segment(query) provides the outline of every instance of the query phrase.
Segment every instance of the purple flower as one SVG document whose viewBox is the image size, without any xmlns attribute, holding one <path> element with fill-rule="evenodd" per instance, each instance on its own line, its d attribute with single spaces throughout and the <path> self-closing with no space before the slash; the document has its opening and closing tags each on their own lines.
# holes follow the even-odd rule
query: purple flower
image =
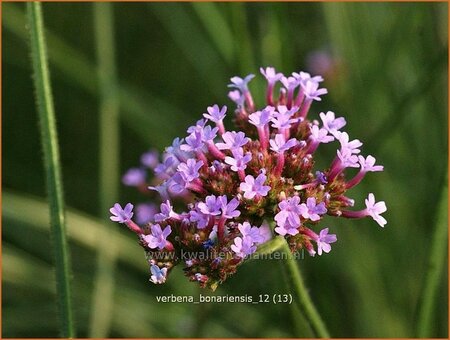
<svg viewBox="0 0 450 340">
<path fill-rule="evenodd" d="M 191 134 L 195 132 L 196 131 L 200 131 L 205 127 L 206 123 L 206 119 L 201 119 L 196 122 L 196 125 L 191 126 L 187 129 L 187 133 Z"/>
<path fill-rule="evenodd" d="M 311 77 L 310 73 L 300 71 L 299 73 L 293 72 L 292 75 L 295 78 L 302 84 L 306 84 L 307 81 L 310 81 L 318 83 L 322 82 L 324 80 L 322 76 L 317 76 Z"/>
<path fill-rule="evenodd" d="M 167 155 L 163 156 L 163 159 L 169 155 L 174 157 L 179 161 L 184 161 L 191 156 L 190 155 L 189 153 L 182 150 L 181 146 L 183 145 L 184 139 L 176 138 L 172 141 L 172 145 L 166 148 L 166 154 Z"/>
<path fill-rule="evenodd" d="M 258 127 L 263 127 L 269 123 L 272 119 L 275 109 L 275 108 L 271 106 L 267 106 L 266 108 L 261 111 L 257 111 L 249 115 L 249 123 Z"/>
<path fill-rule="evenodd" d="M 328 135 L 328 130 L 324 128 L 320 128 L 316 125 L 312 125 L 310 129 L 311 134 L 310 135 L 310 139 L 315 142 L 322 143 L 328 143 L 333 141 L 335 137 Z"/>
<path fill-rule="evenodd" d="M 175 174 L 166 182 L 170 192 L 175 194 L 177 195 L 182 193 L 186 188 L 188 184 L 180 172 L 179 174 L 179 172 Z"/>
<path fill-rule="evenodd" d="M 144 241 L 147 242 L 149 248 L 152 249 L 158 248 L 161 250 L 165 248 L 167 243 L 166 239 L 170 234 L 172 230 L 170 225 L 167 225 L 164 230 L 162 230 L 159 224 L 155 224 L 151 226 L 151 234 L 143 236 Z"/>
<path fill-rule="evenodd" d="M 178 218 L 179 216 L 178 214 L 173 211 L 173 208 L 169 200 L 166 200 L 166 202 L 161 204 L 160 207 L 160 213 L 159 213 L 154 216 L 155 222 L 159 222 L 164 221 L 170 218 Z"/>
<path fill-rule="evenodd" d="M 328 182 L 326 177 L 324 173 L 320 171 L 316 171 L 316 179 L 319 184 L 327 184 Z"/>
<path fill-rule="evenodd" d="M 186 138 L 186 144 L 184 144 L 180 146 L 181 150 L 186 151 L 192 151 L 194 152 L 203 150 L 203 144 L 204 146 L 202 135 L 203 135 L 201 130 L 196 130 L 187 137 Z"/>
<path fill-rule="evenodd" d="M 278 153 L 283 153 L 298 144 L 298 141 L 294 138 L 289 139 L 286 143 L 285 138 L 283 134 L 276 134 L 275 139 L 271 139 L 270 142 L 270 149 Z"/>
<path fill-rule="evenodd" d="M 344 148 L 344 147 L 339 150 L 337 150 L 337 154 L 340 161 L 341 161 L 342 167 L 355 167 L 355 168 L 359 167 L 358 161 L 358 157 L 352 153 L 354 150 L 348 148 Z"/>
<path fill-rule="evenodd" d="M 203 229 L 207 226 L 209 221 L 209 217 L 208 215 L 203 213 L 196 210 L 193 210 L 189 212 L 189 221 L 197 224 L 197 228 L 199 229 Z"/>
<path fill-rule="evenodd" d="M 377 203 L 375 203 L 375 198 L 373 193 L 370 193 L 368 197 L 365 201 L 367 214 L 371 216 L 381 227 L 384 227 L 387 222 L 385 218 L 380 215 L 381 214 L 387 211 L 387 209 L 386 205 L 384 201 L 381 201 Z"/>
<path fill-rule="evenodd" d="M 232 150 L 233 157 L 229 157 L 229 156 L 225 157 L 225 163 L 231 166 L 231 170 L 237 172 L 237 171 L 241 171 L 246 169 L 246 164 L 250 161 L 252 157 L 251 153 L 246 153 L 244 156 L 243 152 L 243 148 L 238 148 L 240 149 Z"/>
<path fill-rule="evenodd" d="M 221 205 L 221 201 L 220 197 L 217 197 L 213 195 L 212 195 L 205 197 L 205 202 L 199 202 L 198 204 L 198 208 L 203 214 L 208 215 L 216 216 L 220 214 Z"/>
<path fill-rule="evenodd" d="M 209 126 L 205 126 L 202 131 L 202 140 L 205 142 L 213 141 L 216 137 L 219 129 L 218 127 L 212 128 L 208 125 Z"/>
<path fill-rule="evenodd" d="M 150 267 L 151 273 L 151 277 L 150 281 L 154 283 L 155 284 L 161 284 L 165 283 L 167 275 L 167 268 L 165 267 L 161 269 L 156 265 L 151 265 L 151 269 Z"/>
<path fill-rule="evenodd" d="M 366 172 L 372 172 L 383 171 L 384 167 L 380 165 L 375 165 L 376 160 L 373 156 L 369 155 L 365 158 L 363 156 L 359 155 L 358 157 L 360 165 L 361 165 L 361 170 L 359 171 Z"/>
<path fill-rule="evenodd" d="M 284 87 L 288 90 L 292 90 L 296 88 L 299 84 L 299 81 L 294 77 L 286 77 L 284 76 L 280 79 Z"/>
<path fill-rule="evenodd" d="M 318 248 L 318 254 L 322 256 L 322 251 L 328 254 L 331 250 L 331 245 L 329 244 L 336 242 L 337 238 L 335 234 L 328 234 L 329 228 L 324 228 L 326 229 L 321 230 L 316 240 Z"/>
<path fill-rule="evenodd" d="M 141 155 L 140 161 L 141 159 L 141 164 L 151 169 L 154 169 L 159 163 L 159 153 L 155 150 L 151 150 Z"/>
<path fill-rule="evenodd" d="M 260 243 L 264 243 L 268 241 L 273 237 L 271 229 L 269 225 L 265 220 L 261 226 L 260 225 L 259 231 L 261 236 L 263 237 L 263 241 Z"/>
<path fill-rule="evenodd" d="M 286 106 L 282 105 L 278 105 L 278 111 L 275 111 L 271 120 L 272 122 L 272 127 L 279 129 L 289 129 L 291 126 L 291 124 L 295 123 L 300 119 L 296 118 L 290 118 L 298 111 L 298 107 L 293 107 L 292 109 L 288 110 Z"/>
<path fill-rule="evenodd" d="M 323 88 L 319 89 L 319 83 L 310 79 L 300 83 L 303 89 L 304 93 L 306 97 L 307 98 L 312 100 L 321 101 L 321 100 L 320 96 L 328 93 L 327 89 Z"/>
<path fill-rule="evenodd" d="M 180 163 L 176 156 L 168 154 L 164 154 L 164 159 L 162 163 L 158 164 L 154 170 L 155 174 L 159 177 L 162 178 L 166 178 L 172 176 L 176 171 L 176 169 L 179 163 Z"/>
<path fill-rule="evenodd" d="M 112 221 L 120 223 L 126 223 L 130 221 L 133 215 L 133 206 L 131 203 L 127 203 L 125 207 L 122 209 L 121 205 L 119 203 L 115 203 L 113 207 L 111 208 L 110 209 L 110 213 L 113 215 L 109 217 Z"/>
<path fill-rule="evenodd" d="M 154 216 L 157 212 L 157 208 L 155 204 L 151 203 L 141 203 L 136 206 L 136 222 L 139 224 L 143 225 L 152 221 L 153 221 Z"/>
<path fill-rule="evenodd" d="M 229 219 L 234 218 L 240 216 L 240 211 L 236 209 L 239 205 L 239 200 L 235 198 L 233 198 L 229 203 L 226 195 L 222 195 L 217 199 L 220 200 L 222 213 L 222 217 Z"/>
<path fill-rule="evenodd" d="M 283 74 L 281 73 L 276 73 L 276 72 L 275 68 L 271 67 L 266 67 L 266 69 L 263 69 L 261 66 L 260 70 L 261 74 L 266 78 L 269 84 L 272 84 L 280 80 L 283 76 Z"/>
<path fill-rule="evenodd" d="M 242 107 L 244 103 L 245 99 L 245 96 L 242 95 L 239 90 L 233 90 L 228 93 L 228 97 L 234 102 L 235 102 L 238 107 Z"/>
<path fill-rule="evenodd" d="M 235 88 L 239 89 L 242 93 L 248 92 L 248 84 L 250 81 L 250 80 L 254 78 L 254 74 L 250 74 L 243 79 L 239 77 L 235 76 L 230 79 L 232 83 L 228 85 L 228 87 Z"/>
<path fill-rule="evenodd" d="M 360 153 L 359 147 L 362 146 L 362 142 L 361 142 L 357 139 L 350 141 L 349 140 L 349 135 L 345 132 L 336 131 L 334 135 L 335 135 L 336 139 L 338 139 L 341 145 L 341 148 L 345 148 L 350 150 L 352 154 L 356 154 Z"/>
<path fill-rule="evenodd" d="M 299 215 L 303 212 L 300 205 L 300 199 L 298 196 L 294 196 L 285 200 L 284 200 L 278 204 L 280 211 L 276 214 L 274 219 L 279 227 L 274 229 L 277 233 L 284 236 L 285 234 L 296 235 L 298 232 L 297 228 L 300 226 L 300 219 Z"/>
<path fill-rule="evenodd" d="M 215 104 L 214 106 L 210 106 L 207 108 L 208 114 L 206 113 L 203 114 L 203 116 L 211 121 L 216 123 L 221 122 L 224 118 L 226 114 L 227 108 L 228 107 L 224 106 L 220 109 L 219 110 L 219 106 Z"/>
<path fill-rule="evenodd" d="M 263 172 L 257 176 L 256 180 L 252 175 L 247 175 L 245 178 L 245 182 L 240 183 L 240 190 L 244 191 L 244 197 L 248 199 L 253 199 L 257 195 L 266 196 L 271 188 L 270 186 L 265 186 L 264 184 L 267 178 L 265 174 Z"/>
<path fill-rule="evenodd" d="M 224 150 L 228 149 L 233 150 L 237 149 L 243 146 L 248 143 L 250 139 L 246 137 L 244 132 L 238 132 L 232 131 L 230 132 L 226 132 L 222 135 L 222 139 L 223 139 L 225 143 L 216 143 L 217 148 L 220 150 Z"/>
<path fill-rule="evenodd" d="M 320 220 L 320 215 L 326 214 L 327 210 L 324 202 L 322 202 L 316 205 L 316 198 L 314 197 L 309 197 L 307 200 L 306 204 L 301 204 L 301 213 L 302 217 L 306 219 L 310 219 L 312 221 L 316 221 Z"/>
<path fill-rule="evenodd" d="M 256 247 L 253 243 L 253 241 L 251 237 L 245 236 L 247 237 L 240 238 L 242 237 L 237 237 L 234 239 L 234 243 L 235 244 L 231 245 L 231 249 L 235 252 L 237 256 L 241 258 L 245 258 L 246 256 L 250 255 L 256 251 Z"/>
<path fill-rule="evenodd" d="M 199 177 L 199 169 L 203 166 L 203 162 L 201 161 L 197 161 L 194 159 L 188 159 L 186 163 L 183 163 L 179 164 L 177 169 L 183 178 L 186 182 L 191 182 L 195 179 Z"/>
<path fill-rule="evenodd" d="M 344 117 L 335 118 L 335 113 L 329 110 L 326 114 L 322 112 L 319 115 L 323 123 L 324 128 L 333 134 L 337 131 L 339 130 L 346 125 L 346 121 Z"/>
<path fill-rule="evenodd" d="M 147 175 L 146 170 L 145 170 L 141 168 L 131 168 L 123 175 L 122 180 L 123 183 L 128 186 L 139 186 L 143 184 L 145 184 Z"/>
<path fill-rule="evenodd" d="M 168 199 L 169 195 L 168 190 L 170 185 L 170 181 L 166 181 L 161 184 L 157 186 L 149 186 L 148 189 L 153 190 L 158 192 L 162 198 L 163 199 Z"/>
<path fill-rule="evenodd" d="M 243 224 L 238 224 L 238 228 L 241 233 L 243 237 L 250 237 L 255 244 L 260 244 L 264 242 L 265 238 L 260 232 L 260 228 L 256 227 L 257 226 L 252 226 L 247 222 L 243 222 Z"/>
</svg>

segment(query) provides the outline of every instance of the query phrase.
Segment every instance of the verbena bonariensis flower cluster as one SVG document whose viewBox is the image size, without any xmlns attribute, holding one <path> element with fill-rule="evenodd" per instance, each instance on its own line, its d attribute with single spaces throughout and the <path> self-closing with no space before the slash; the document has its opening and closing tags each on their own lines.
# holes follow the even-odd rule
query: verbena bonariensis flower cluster
<svg viewBox="0 0 450 340">
<path fill-rule="evenodd" d="M 159 164 L 156 155 L 152 152 L 144 154 L 141 162 L 153 170 L 160 183 L 148 187 L 143 168 L 130 169 L 123 179 L 126 184 L 157 191 L 163 199 L 159 212 L 150 217 L 150 206 L 142 215 L 149 215 L 145 218 L 137 216 L 141 222 L 151 220 L 141 227 L 132 221 L 134 207 L 130 202 L 123 208 L 117 203 L 111 210 L 111 220 L 125 224 L 138 235 L 140 244 L 145 249 L 151 270 L 151 282 L 164 284 L 169 271 L 180 262 L 188 279 L 214 289 L 223 282 L 262 244 L 279 235 L 285 238 L 293 252 L 303 248 L 312 256 L 330 252 L 331 246 L 338 239 L 325 228 L 320 230 L 319 225 L 324 215 L 351 218 L 371 217 L 382 227 L 388 222 L 380 215 L 387 210 L 384 202 L 377 202 L 371 192 L 365 202 L 365 209 L 357 211 L 348 209 L 354 205 L 354 200 L 346 196 L 346 192 L 358 184 L 368 172 L 383 171 L 383 166 L 375 165 L 375 157 L 360 155 L 361 142 L 350 138 L 342 129 L 347 121 L 330 111 L 321 113 L 311 121 L 307 116 L 313 101 L 319 101 L 328 90 L 319 87 L 324 78 L 300 72 L 287 77 L 268 66 L 260 72 L 267 80 L 266 105 L 257 109 L 248 84 L 255 75 L 231 78 L 229 98 L 237 104 L 233 119 L 238 132 L 224 125 L 228 107 L 215 105 L 208 107 L 201 120 L 187 130 L 188 135 L 184 139 L 176 138 L 171 146 L 166 149 Z M 340 145 L 328 169 L 315 168 L 315 152 L 320 145 L 335 141 Z M 184 213 L 174 210 L 174 200 L 185 202 Z M 349 179 L 345 177 L 346 168 L 359 168 L 357 174 Z"/>
</svg>

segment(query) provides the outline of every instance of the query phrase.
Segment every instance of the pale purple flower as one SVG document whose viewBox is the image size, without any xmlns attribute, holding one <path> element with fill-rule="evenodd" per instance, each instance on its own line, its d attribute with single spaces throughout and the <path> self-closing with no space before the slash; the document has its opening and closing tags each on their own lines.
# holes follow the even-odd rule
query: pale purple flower
<svg viewBox="0 0 450 340">
<path fill-rule="evenodd" d="M 322 112 L 319 115 L 323 123 L 324 128 L 333 134 L 337 131 L 338 131 L 343 127 L 346 125 L 346 121 L 344 117 L 335 118 L 335 113 L 329 110 L 326 114 Z"/>
<path fill-rule="evenodd" d="M 324 80 L 322 76 L 315 76 L 311 77 L 310 73 L 300 71 L 299 73 L 294 72 L 293 71 L 292 76 L 300 82 L 298 83 L 305 84 L 306 84 L 306 81 L 310 81 L 318 83 L 322 82 Z"/>
<path fill-rule="evenodd" d="M 187 137 L 186 138 L 186 144 L 184 144 L 180 146 L 181 150 L 186 151 L 191 151 L 195 152 L 198 151 L 202 151 L 204 145 L 202 136 L 203 134 L 201 130 L 196 130 Z"/>
<path fill-rule="evenodd" d="M 113 215 L 109 217 L 112 221 L 120 223 L 126 223 L 130 221 L 133 216 L 133 206 L 131 203 L 127 203 L 125 207 L 123 209 L 119 203 L 115 203 L 113 207 L 111 208 L 110 209 L 110 213 Z"/>
<path fill-rule="evenodd" d="M 251 237 L 245 236 L 247 237 L 240 238 L 242 237 L 237 237 L 234 239 L 234 243 L 235 244 L 231 245 L 231 249 L 235 252 L 237 256 L 241 258 L 245 258 L 246 256 L 250 255 L 256 251 L 256 245 L 253 244 L 253 241 Z"/>
<path fill-rule="evenodd" d="M 288 90 L 292 90 L 296 88 L 299 85 L 299 81 L 294 77 L 286 77 L 284 76 L 280 79 L 284 87 Z"/>
<path fill-rule="evenodd" d="M 222 213 L 222 217 L 229 219 L 234 218 L 240 216 L 240 211 L 236 209 L 239 205 L 239 200 L 236 198 L 234 198 L 228 202 L 228 199 L 226 195 L 222 195 L 217 199 L 220 200 Z"/>
<path fill-rule="evenodd" d="M 180 163 L 176 156 L 169 154 L 166 153 L 164 156 L 163 162 L 157 165 L 154 171 L 157 176 L 161 178 L 167 178 L 173 175 L 176 171 L 176 169 L 179 163 Z"/>
<path fill-rule="evenodd" d="M 261 67 L 260 70 L 261 74 L 266 78 L 269 84 L 272 84 L 280 80 L 283 76 L 283 74 L 281 73 L 277 73 L 274 67 L 266 67 L 266 69 L 265 69 Z"/>
<path fill-rule="evenodd" d="M 151 269 L 150 267 L 151 273 L 151 277 L 150 281 L 154 283 L 155 284 L 161 284 L 165 283 L 167 275 L 167 268 L 165 267 L 164 266 L 161 270 L 157 265 L 151 265 Z"/>
<path fill-rule="evenodd" d="M 196 122 L 196 125 L 191 126 L 187 129 L 187 133 L 191 134 L 195 132 L 196 131 L 200 131 L 205 127 L 207 120 L 205 119 L 201 119 Z"/>
<path fill-rule="evenodd" d="M 181 146 L 183 145 L 185 139 L 175 138 L 172 143 L 172 145 L 166 148 L 166 153 L 163 157 L 164 160 L 169 155 L 174 157 L 179 161 L 184 161 L 188 158 L 190 157 L 190 153 L 182 150 Z"/>
<path fill-rule="evenodd" d="M 363 146 L 362 145 L 362 142 L 361 142 L 357 139 L 350 141 L 349 142 L 349 137 L 348 133 L 338 131 L 334 133 L 335 137 L 340 141 L 341 147 L 347 149 L 351 150 L 351 153 L 356 154 L 360 153 L 359 147 Z"/>
<path fill-rule="evenodd" d="M 300 203 L 300 199 L 297 195 L 284 200 L 278 204 L 280 211 L 276 214 L 274 218 L 280 228 L 275 228 L 276 232 L 284 236 L 285 234 L 296 235 L 298 232 L 297 228 L 300 226 L 300 219 L 299 215 L 303 212 Z"/>
<path fill-rule="evenodd" d="M 204 113 L 203 116 L 211 121 L 216 123 L 221 122 L 224 118 L 226 114 L 227 108 L 228 107 L 224 106 L 220 109 L 218 105 L 216 104 L 208 107 L 207 110 L 208 113 Z"/>
<path fill-rule="evenodd" d="M 165 200 L 169 198 L 169 192 L 168 192 L 170 184 L 170 181 L 165 181 L 159 185 L 155 186 L 149 186 L 148 189 L 153 190 L 158 192 L 162 198 L 163 199 Z"/>
<path fill-rule="evenodd" d="M 290 118 L 298 111 L 298 107 L 293 107 L 293 108 L 289 110 L 286 106 L 282 105 L 279 105 L 277 109 L 277 110 L 279 110 L 274 112 L 271 120 L 272 122 L 272 127 L 279 129 L 288 129 L 292 126 L 290 125 L 298 122 L 299 118 Z"/>
<path fill-rule="evenodd" d="M 372 172 L 383 171 L 384 167 L 381 165 L 375 165 L 376 160 L 373 156 L 369 155 L 365 158 L 363 156 L 359 155 L 358 157 L 362 172 Z"/>
<path fill-rule="evenodd" d="M 274 139 L 270 139 L 270 149 L 278 153 L 283 153 L 298 144 L 298 141 L 294 138 L 292 138 L 285 142 L 285 138 L 283 134 L 277 134 Z"/>
<path fill-rule="evenodd" d="M 202 131 L 202 140 L 205 142 L 213 141 L 216 137 L 219 129 L 218 127 L 212 128 L 212 127 L 208 125 L 209 126 L 205 126 Z"/>
<path fill-rule="evenodd" d="M 203 229 L 208 225 L 209 219 L 209 215 L 205 214 L 200 211 L 195 210 L 191 210 L 189 213 L 189 221 L 197 224 L 197 228 L 199 229 Z"/>
<path fill-rule="evenodd" d="M 259 244 L 263 243 L 265 239 L 263 235 L 261 235 L 260 230 L 260 228 L 253 226 L 248 222 L 243 222 L 242 224 L 238 224 L 238 228 L 244 238 L 246 236 L 250 237 L 255 244 Z"/>
<path fill-rule="evenodd" d="M 167 182 L 168 190 L 172 193 L 178 195 L 185 191 L 185 190 L 188 185 L 188 183 L 181 174 L 182 173 L 176 172 Z"/>
<path fill-rule="evenodd" d="M 250 74 L 243 79 L 237 76 L 233 77 L 230 79 L 232 83 L 228 85 L 228 87 L 235 88 L 239 89 L 242 93 L 248 92 L 248 83 L 249 83 L 251 79 L 253 79 L 255 75 L 251 74 Z"/>
<path fill-rule="evenodd" d="M 162 203 L 160 206 L 160 213 L 154 215 L 155 222 L 159 222 L 164 221 L 170 218 L 175 218 L 179 217 L 179 215 L 173 211 L 173 206 L 172 206 L 170 201 L 166 199 L 166 202 Z"/>
<path fill-rule="evenodd" d="M 310 79 L 300 83 L 303 89 L 304 93 L 306 97 L 307 98 L 312 100 L 321 101 L 321 100 L 320 96 L 328 93 L 327 89 L 323 88 L 319 89 L 319 83 Z"/>
<path fill-rule="evenodd" d="M 229 156 L 225 157 L 225 163 L 231 166 L 231 170 L 236 172 L 239 171 L 245 170 L 247 166 L 245 165 L 251 160 L 252 156 L 249 152 L 244 155 L 243 153 L 243 149 L 241 147 L 240 149 L 232 150 L 233 157 L 229 157 Z"/>
<path fill-rule="evenodd" d="M 251 140 L 247 137 L 246 137 L 244 132 L 240 132 L 230 131 L 229 132 L 225 132 L 222 136 L 222 140 L 223 139 L 225 143 L 216 143 L 217 148 L 220 150 L 228 150 L 226 149 L 232 150 L 237 149 L 243 146 L 249 142 Z"/>
<path fill-rule="evenodd" d="M 358 159 L 357 155 L 354 155 L 353 152 L 354 150 L 351 149 L 346 147 L 343 147 L 339 150 L 337 150 L 337 154 L 339 159 L 341 163 L 341 167 L 343 168 L 350 167 L 355 167 L 355 168 L 359 167 Z"/>
<path fill-rule="evenodd" d="M 183 178 L 186 182 L 191 182 L 195 179 L 199 177 L 199 171 L 202 166 L 203 166 L 203 162 L 201 161 L 197 161 L 194 159 L 188 159 L 186 163 L 183 163 L 179 164 L 177 169 Z"/>
<path fill-rule="evenodd" d="M 327 184 L 328 182 L 327 178 L 324 173 L 320 171 L 316 171 L 315 176 L 316 174 L 316 179 L 319 184 Z"/>
<path fill-rule="evenodd" d="M 328 135 L 328 130 L 324 128 L 320 128 L 316 125 L 312 125 L 310 128 L 311 136 L 310 134 L 310 139 L 315 142 L 322 143 L 328 143 L 333 141 L 335 137 Z"/>
<path fill-rule="evenodd" d="M 213 195 L 212 195 L 205 197 L 205 202 L 199 202 L 198 204 L 198 208 L 203 214 L 216 216 L 220 214 L 220 210 L 222 206 L 222 202 L 220 197 L 217 197 Z"/>
<path fill-rule="evenodd" d="M 371 216 L 381 227 L 384 227 L 386 223 L 387 225 L 387 221 L 385 218 L 380 215 L 381 214 L 387 211 L 387 209 L 386 205 L 384 201 L 377 202 L 376 204 L 375 200 L 374 193 L 370 193 L 365 201 L 367 214 Z"/>
<path fill-rule="evenodd" d="M 336 242 L 337 238 L 335 234 L 328 234 L 329 228 L 324 228 L 326 229 L 321 230 L 316 240 L 318 249 L 318 254 L 322 256 L 322 252 L 329 253 L 331 250 L 331 245 L 329 244 Z"/>
<path fill-rule="evenodd" d="M 326 214 L 327 210 L 324 202 L 322 202 L 318 204 L 316 204 L 316 198 L 314 197 L 308 197 L 307 200 L 306 204 L 302 203 L 301 206 L 301 213 L 302 217 L 306 219 L 310 219 L 312 221 L 316 221 L 320 220 L 320 215 Z"/>
<path fill-rule="evenodd" d="M 235 102 L 238 107 L 242 107 L 244 103 L 245 99 L 245 96 L 241 94 L 242 93 L 238 90 L 233 90 L 228 93 L 228 97 L 234 102 Z"/>
<path fill-rule="evenodd" d="M 268 124 L 271 120 L 273 116 L 275 109 L 275 108 L 271 106 L 268 106 L 261 111 L 257 111 L 249 115 L 249 123 L 258 127 L 263 127 Z"/>
<path fill-rule="evenodd" d="M 162 230 L 160 225 L 159 224 L 155 224 L 151 226 L 151 234 L 147 235 L 143 235 L 143 240 L 147 243 L 149 248 L 153 249 L 157 248 L 161 250 L 165 248 L 168 241 L 166 239 L 170 234 L 172 230 L 170 225 L 168 225 Z"/>
<path fill-rule="evenodd" d="M 263 241 L 260 243 L 264 243 L 268 241 L 273 237 L 271 228 L 270 227 L 269 225 L 265 220 L 259 228 L 260 234 L 263 238 Z"/>
<path fill-rule="evenodd" d="M 143 184 L 145 184 L 146 180 L 147 173 L 145 169 L 139 168 L 131 168 L 123 175 L 122 180 L 123 183 L 128 186 L 139 186 Z"/>
<path fill-rule="evenodd" d="M 154 169 L 159 163 L 159 153 L 155 150 L 151 150 L 147 152 L 143 154 L 142 155 L 140 159 L 141 163 L 141 164 L 151 169 Z"/>
<path fill-rule="evenodd" d="M 143 225 L 152 221 L 153 221 L 154 216 L 157 212 L 157 208 L 155 204 L 151 203 L 143 203 L 136 205 L 136 222 L 139 224 Z"/>
<path fill-rule="evenodd" d="M 265 174 L 263 172 L 257 176 L 256 180 L 252 175 L 247 175 L 245 178 L 245 182 L 240 183 L 240 188 L 244 193 L 244 197 L 247 199 L 253 199 L 256 195 L 262 196 L 266 196 L 271 188 L 272 187 L 264 185 L 267 178 Z"/>
</svg>

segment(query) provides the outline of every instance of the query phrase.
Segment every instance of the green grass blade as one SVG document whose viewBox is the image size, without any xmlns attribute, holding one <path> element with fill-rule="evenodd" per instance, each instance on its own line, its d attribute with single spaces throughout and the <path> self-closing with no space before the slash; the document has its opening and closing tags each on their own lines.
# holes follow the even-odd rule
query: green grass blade
<svg viewBox="0 0 450 340">
<path fill-rule="evenodd" d="M 174 117 L 183 117 L 182 110 L 160 97 L 136 88 L 130 84 L 122 82 L 119 87 L 118 92 L 120 99 L 120 106 L 125 114 L 120 117 L 126 124 L 137 133 L 142 140 L 153 145 L 163 147 L 168 141 L 166 136 L 173 136 L 177 130 L 183 129 L 187 122 L 182 119 L 174 119 Z M 93 96 L 98 96 L 100 91 L 97 80 L 92 75 L 96 73 L 96 67 L 89 59 L 55 33 L 47 30 L 46 35 L 48 47 L 48 56 L 52 66 L 57 69 L 66 77 L 67 81 L 77 85 Z M 26 19 L 24 13 L 15 5 L 9 4 L 3 8 L 2 18 L 4 27 L 18 37 L 26 40 L 28 36 L 26 29 Z M 164 125 L 164 129 L 159 128 Z"/>
<path fill-rule="evenodd" d="M 66 237 L 64 209 L 63 189 L 55 117 L 48 65 L 41 4 L 33 1 L 33 3 L 27 3 L 28 19 L 30 30 L 31 56 L 34 77 L 34 81 L 40 124 L 41 137 L 44 156 L 44 163 L 46 174 L 48 197 L 50 204 L 50 219 L 52 242 L 55 260 L 55 266 L 57 289 L 57 297 L 60 320 L 60 331 L 62 337 L 75 337 L 72 313 L 72 307 L 70 281 L 70 255 Z"/>
<path fill-rule="evenodd" d="M 432 332 L 434 321 L 433 317 L 436 317 L 435 311 L 437 299 L 437 293 L 444 268 L 444 264 L 448 255 L 447 249 L 448 233 L 448 185 L 445 185 L 442 191 L 439 206 L 438 214 L 432 240 L 431 249 L 429 256 L 426 275 L 422 292 L 420 299 L 418 319 L 416 332 L 416 336 L 422 338 L 427 338 L 435 336 Z"/>
<path fill-rule="evenodd" d="M 92 297 L 90 320 L 90 338 L 103 338 L 108 336 L 113 315 L 115 280 L 114 279 L 117 256 L 117 245 L 113 234 L 116 232 L 112 225 L 108 223 L 108 210 L 118 198 L 119 172 L 119 152 L 120 146 L 119 127 L 119 106 L 118 87 L 115 57 L 114 30 L 114 20 L 113 5 L 109 3 L 93 3 L 96 49 L 98 60 L 98 73 L 100 96 L 100 121 L 99 128 L 100 132 L 99 181 L 100 210 L 99 214 L 104 222 L 97 236 L 103 242 L 99 242 L 97 250 L 97 266 Z"/>
<path fill-rule="evenodd" d="M 211 2 L 192 2 L 191 4 L 198 17 L 203 25 L 204 28 L 208 33 L 216 47 L 224 59 L 229 65 L 233 63 L 235 59 L 234 38 L 230 28 L 224 16 L 219 9 L 220 4 L 218 4 Z"/>
</svg>

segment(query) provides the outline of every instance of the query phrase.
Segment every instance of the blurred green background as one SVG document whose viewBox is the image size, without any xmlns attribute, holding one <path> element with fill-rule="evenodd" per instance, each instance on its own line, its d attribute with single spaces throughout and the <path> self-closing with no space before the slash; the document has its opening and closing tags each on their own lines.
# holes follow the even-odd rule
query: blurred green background
<svg viewBox="0 0 450 340">
<path fill-rule="evenodd" d="M 325 109 L 346 117 L 350 136 L 364 141 L 363 154 L 373 154 L 386 169 L 383 173 L 371 174 L 350 194 L 361 208 L 368 191 L 388 204 L 387 225 L 383 230 L 371 219 L 355 221 L 328 218 L 325 222 L 339 238 L 329 255 L 299 261 L 310 293 L 333 337 L 415 337 L 417 318 L 434 231 L 439 223 L 447 223 L 446 205 L 439 200 L 447 194 L 447 88 L 448 70 L 447 3 L 116 3 L 112 5 L 114 20 L 114 43 L 120 105 L 120 149 L 116 160 L 122 172 L 138 163 L 140 154 L 152 147 L 162 150 L 177 136 L 185 136 L 185 130 L 213 103 L 230 105 L 226 86 L 231 76 L 259 73 L 259 66 L 273 66 L 286 74 L 301 70 L 316 72 L 318 65 L 311 60 L 311 52 L 324 51 L 333 62 L 324 75 L 329 94 L 309 112 L 312 118 Z M 148 266 L 134 236 L 107 220 L 107 212 L 100 212 L 99 157 L 113 151 L 99 144 L 99 89 L 93 3 L 47 3 L 43 6 L 58 127 L 72 259 L 74 306 L 78 337 L 279 337 L 312 336 L 299 311 L 288 305 L 211 304 L 205 305 L 156 303 L 155 295 L 243 294 L 289 293 L 281 271 L 282 261 L 255 261 L 248 263 L 214 293 L 201 290 L 182 276 L 181 268 L 176 268 L 165 286 L 148 283 Z M 58 337 L 53 261 L 50 246 L 45 181 L 33 90 L 24 4 L 13 3 L 3 4 L 2 171 L 2 277 L 3 337 Z M 444 251 L 445 266 L 438 282 L 429 337 L 448 337 L 447 255 Z M 121 202 L 140 202 L 142 196 L 117 182 Z M 107 279 L 97 273 L 97 249 L 114 249 L 105 260 Z M 250 84 L 257 102 L 262 105 L 264 81 L 259 77 Z M 330 161 L 336 145 L 318 151 L 324 165 Z"/>
</svg>

